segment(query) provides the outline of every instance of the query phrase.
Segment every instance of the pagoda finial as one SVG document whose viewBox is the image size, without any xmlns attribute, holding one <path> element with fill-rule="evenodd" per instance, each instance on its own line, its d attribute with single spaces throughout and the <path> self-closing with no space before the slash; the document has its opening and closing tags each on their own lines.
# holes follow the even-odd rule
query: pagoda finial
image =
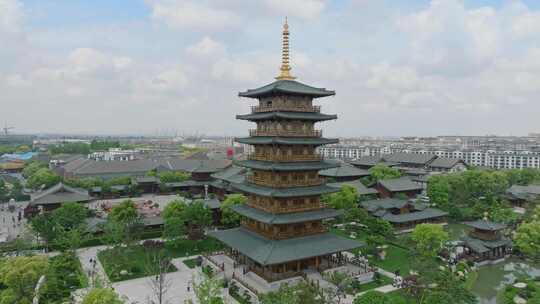
<svg viewBox="0 0 540 304">
<path fill-rule="evenodd" d="M 296 79 L 290 73 L 291 68 L 289 64 L 289 33 L 288 26 L 287 17 L 285 17 L 285 22 L 283 26 L 283 30 L 282 34 L 283 38 L 282 47 L 282 61 L 280 69 L 280 75 L 275 79 L 282 80 L 291 80 Z"/>
</svg>

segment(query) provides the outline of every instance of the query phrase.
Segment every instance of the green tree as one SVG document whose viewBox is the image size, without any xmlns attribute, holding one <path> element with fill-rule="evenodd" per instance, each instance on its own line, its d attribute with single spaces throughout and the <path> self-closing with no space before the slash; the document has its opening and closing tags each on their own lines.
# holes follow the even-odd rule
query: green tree
<svg viewBox="0 0 540 304">
<path fill-rule="evenodd" d="M 203 234 L 204 228 L 208 227 L 212 222 L 212 215 L 210 209 L 207 208 L 201 200 L 196 200 L 186 206 L 183 211 L 182 217 L 187 225 L 188 229 L 188 237 L 191 239 L 198 239 L 202 238 Z"/>
<path fill-rule="evenodd" d="M 187 180 L 190 178 L 190 174 L 183 171 L 165 171 L 157 174 L 159 178 L 160 182 L 165 183 L 182 182 Z"/>
<path fill-rule="evenodd" d="M 200 304 L 216 304 L 223 303 L 222 295 L 222 281 L 216 277 L 211 277 L 204 274 L 203 279 L 198 283 L 194 283 L 193 287 L 196 298 Z"/>
<path fill-rule="evenodd" d="M 0 304 L 27 304 L 32 303 L 32 299 L 35 294 L 34 290 L 37 283 L 41 276 L 47 272 L 48 264 L 47 257 L 43 256 L 34 256 L 32 257 L 20 257 L 8 258 L 0 262 L 0 284 L 2 288 L 0 291 Z"/>
<path fill-rule="evenodd" d="M 57 184 L 61 181 L 61 177 L 59 176 L 51 170 L 47 168 L 41 168 L 28 178 L 26 186 L 32 189 L 37 190 L 44 186 L 45 189 L 53 186 Z"/>
<path fill-rule="evenodd" d="M 115 292 L 115 291 L 109 288 L 93 288 L 84 298 L 81 304 L 122 304 L 124 303 Z"/>
<path fill-rule="evenodd" d="M 182 217 L 184 213 L 185 208 L 187 207 L 187 203 L 182 199 L 177 199 L 168 203 L 165 207 L 163 213 L 163 217 L 165 221 L 167 218 Z"/>
<path fill-rule="evenodd" d="M 22 173 L 25 178 L 28 178 L 36 173 L 39 169 L 46 168 L 46 164 L 45 166 L 43 163 L 35 161 L 31 161 L 31 162 L 26 163 Z"/>
<path fill-rule="evenodd" d="M 445 243 L 449 238 L 448 234 L 441 225 L 433 224 L 421 224 L 416 226 L 412 233 L 411 239 L 415 242 L 417 252 L 421 255 L 427 257 L 435 257 L 438 253 L 443 247 Z"/>
<path fill-rule="evenodd" d="M 401 177 L 401 174 L 399 170 L 390 167 L 383 164 L 378 164 L 369 169 L 369 170 L 371 174 L 371 178 L 373 182 L 379 181 L 380 180 L 397 178 Z"/>
<path fill-rule="evenodd" d="M 522 223 L 518 228 L 514 236 L 514 244 L 517 249 L 521 252 L 530 257 L 539 260 L 540 258 L 540 220 L 537 219 L 527 223 Z"/>
<path fill-rule="evenodd" d="M 34 217 L 30 221 L 30 226 L 33 233 L 43 241 L 46 248 L 48 249 L 50 245 L 54 242 L 55 238 L 57 235 L 57 224 L 52 214 L 40 214 Z"/>
<path fill-rule="evenodd" d="M 368 228 L 372 234 L 381 235 L 388 238 L 393 236 L 394 231 L 393 227 L 388 221 L 370 216 L 366 222 L 366 224 Z"/>
<path fill-rule="evenodd" d="M 169 202 L 165 208 L 162 215 L 164 220 L 164 237 L 174 242 L 176 242 L 184 238 L 186 230 L 186 224 L 184 218 L 184 211 L 188 205 L 182 200 L 174 200 Z"/>
<path fill-rule="evenodd" d="M 268 293 L 261 296 L 260 301 L 261 304 L 319 304 L 334 303 L 327 299 L 322 291 L 306 282 L 303 281 L 294 286 L 290 286 L 287 284 L 282 284 L 278 291 Z"/>
<path fill-rule="evenodd" d="M 342 187 L 340 191 L 338 192 L 327 195 L 324 196 L 324 200 L 331 208 L 338 209 L 349 210 L 357 207 L 358 195 L 357 191 L 354 187 L 346 185 Z"/>
<path fill-rule="evenodd" d="M 430 284 L 426 284 L 427 288 L 423 288 L 423 291 L 421 299 L 421 303 L 432 304 L 476 304 L 478 300 L 475 295 L 470 292 L 466 287 L 464 281 L 462 280 L 453 273 L 447 269 L 436 272 L 434 280 Z"/>
<path fill-rule="evenodd" d="M 119 223 L 129 224 L 136 220 L 139 216 L 134 202 L 128 199 L 123 201 L 119 204 L 113 207 L 112 207 L 111 211 L 108 216 L 110 219 Z"/>
<path fill-rule="evenodd" d="M 8 201 L 9 192 L 5 183 L 3 179 L 0 179 L 0 202 L 4 202 Z"/>
<path fill-rule="evenodd" d="M 231 194 L 224 200 L 220 206 L 221 212 L 221 222 L 225 225 L 229 227 L 234 227 L 239 225 L 241 220 L 242 216 L 233 210 L 232 207 L 236 205 L 244 204 L 247 202 L 247 198 L 241 194 Z"/>
<path fill-rule="evenodd" d="M 370 217 L 368 213 L 365 209 L 357 207 L 355 207 L 350 209 L 345 212 L 344 217 L 345 222 L 350 223 L 350 222 L 363 223 L 365 224 L 367 222 L 369 217 Z"/>
<path fill-rule="evenodd" d="M 428 182 L 427 193 L 432 203 L 436 204 L 446 210 L 449 202 L 450 184 L 447 177 L 444 175 L 434 175 L 429 178 Z"/>
<path fill-rule="evenodd" d="M 55 209 L 52 213 L 54 220 L 59 225 L 66 230 L 69 230 L 77 228 L 81 228 L 85 229 L 86 225 L 86 219 L 89 213 L 87 208 L 81 204 L 74 202 L 68 202 L 62 204 L 59 208 Z"/>
</svg>

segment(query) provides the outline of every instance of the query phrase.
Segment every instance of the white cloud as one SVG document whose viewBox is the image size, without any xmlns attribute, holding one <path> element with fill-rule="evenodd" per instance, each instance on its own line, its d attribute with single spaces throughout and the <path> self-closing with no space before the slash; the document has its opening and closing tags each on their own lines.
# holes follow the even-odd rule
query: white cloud
<svg viewBox="0 0 540 304">
<path fill-rule="evenodd" d="M 22 3 L 16 0 L 0 0 L 0 32 L 4 31 L 7 32 L 15 32 L 19 31 L 21 26 L 23 17 L 22 8 L 23 7 Z"/>
<path fill-rule="evenodd" d="M 211 38 L 212 37 L 205 36 L 199 41 L 193 45 L 188 46 L 187 48 L 187 52 L 194 55 L 199 56 L 207 56 L 218 52 L 220 53 L 224 51 L 224 49 L 223 45 L 216 41 Z"/>
<path fill-rule="evenodd" d="M 238 25 L 240 17 L 233 11 L 213 7 L 210 3 L 212 2 L 179 0 L 178 1 L 164 0 L 148 0 L 147 3 L 152 8 L 152 19 L 165 23 L 171 27 L 181 29 L 217 30 L 223 30 L 233 26 Z"/>
<path fill-rule="evenodd" d="M 310 19 L 317 18 L 321 14 L 325 7 L 325 0 L 289 0 L 285 1 L 281 0 L 265 0 L 265 4 L 275 13 L 284 16 L 294 17 L 306 19 Z"/>
</svg>

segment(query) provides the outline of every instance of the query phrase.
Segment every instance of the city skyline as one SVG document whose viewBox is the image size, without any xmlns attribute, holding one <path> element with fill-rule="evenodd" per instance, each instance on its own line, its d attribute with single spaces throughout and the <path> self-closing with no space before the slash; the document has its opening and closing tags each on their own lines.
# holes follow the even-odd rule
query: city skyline
<svg viewBox="0 0 540 304">
<path fill-rule="evenodd" d="M 399 5 L 385 1 L 320 1 L 312 0 L 247 2 L 239 0 L 223 2 L 143 1 L 93 2 L 91 7 L 81 1 L 68 3 L 8 0 L 0 0 L 0 38 L 9 47 L 0 49 L 1 126 L 5 122 L 16 127 L 15 133 L 151 134 L 158 130 L 176 130 L 187 133 L 242 136 L 249 125 L 234 119 L 235 113 L 248 113 L 250 104 L 237 98 L 237 92 L 269 82 L 278 74 L 280 53 L 278 32 L 285 15 L 291 25 L 291 71 L 300 81 L 336 89 L 337 96 L 321 103 L 329 113 L 338 114 L 339 120 L 323 124 L 326 134 L 333 136 L 390 136 L 458 134 L 463 135 L 497 134 L 502 135 L 526 135 L 537 130 L 535 114 L 540 112 L 540 105 L 534 102 L 538 97 L 540 80 L 538 43 L 540 39 L 539 6 L 532 1 L 462 1 L 454 0 L 406 1 Z"/>
</svg>

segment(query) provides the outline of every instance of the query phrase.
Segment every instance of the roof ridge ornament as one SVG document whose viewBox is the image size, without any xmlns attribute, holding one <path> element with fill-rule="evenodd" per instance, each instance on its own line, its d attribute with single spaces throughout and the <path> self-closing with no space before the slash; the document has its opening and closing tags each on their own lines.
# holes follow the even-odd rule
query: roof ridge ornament
<svg viewBox="0 0 540 304">
<path fill-rule="evenodd" d="M 283 26 L 282 39 L 282 61 L 280 69 L 280 74 L 275 78 L 278 80 L 293 80 L 297 77 L 292 76 L 290 73 L 291 68 L 289 64 L 289 32 L 288 27 L 289 29 L 287 17 L 285 17 L 285 22 Z"/>
</svg>

